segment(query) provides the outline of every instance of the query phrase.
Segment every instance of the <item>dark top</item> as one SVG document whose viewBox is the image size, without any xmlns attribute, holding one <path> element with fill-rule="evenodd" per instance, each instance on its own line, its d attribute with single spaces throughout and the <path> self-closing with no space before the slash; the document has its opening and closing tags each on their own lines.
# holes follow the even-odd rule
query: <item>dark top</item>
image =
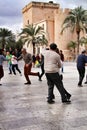
<svg viewBox="0 0 87 130">
<path fill-rule="evenodd" d="M 34 54 L 32 57 L 32 62 L 34 62 L 35 64 L 36 58 Z"/>
<path fill-rule="evenodd" d="M 41 55 L 41 59 L 40 64 L 41 66 L 44 65 L 44 57 L 45 56 Z"/>
<path fill-rule="evenodd" d="M 64 54 L 61 53 L 60 56 L 61 60 L 64 61 Z"/>
<path fill-rule="evenodd" d="M 80 54 L 77 59 L 77 68 L 85 68 L 85 63 L 87 63 L 87 56 L 83 54 Z"/>
</svg>

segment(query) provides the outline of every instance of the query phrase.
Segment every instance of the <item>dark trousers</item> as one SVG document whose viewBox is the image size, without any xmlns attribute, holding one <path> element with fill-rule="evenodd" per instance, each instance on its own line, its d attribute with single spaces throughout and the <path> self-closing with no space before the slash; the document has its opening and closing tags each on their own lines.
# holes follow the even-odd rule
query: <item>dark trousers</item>
<svg viewBox="0 0 87 130">
<path fill-rule="evenodd" d="M 39 76 L 39 72 L 36 73 L 32 72 L 31 73 L 32 64 L 33 63 L 29 64 L 26 68 L 26 64 L 25 63 L 24 70 L 24 75 L 28 83 L 29 81 L 30 83 L 29 75 L 38 76 Z"/>
<path fill-rule="evenodd" d="M 16 65 L 12 64 L 12 70 L 15 75 L 16 75 L 15 68 L 21 75 L 21 72 L 19 68 L 18 69 L 18 64 L 14 64 Z"/>
<path fill-rule="evenodd" d="M 44 64 L 42 64 L 41 67 L 41 71 L 42 71 L 40 75 L 40 77 L 41 79 L 44 74 L 45 73 L 44 68 Z"/>
<path fill-rule="evenodd" d="M 67 95 L 69 95 L 69 94 L 65 89 L 63 85 L 63 83 L 58 72 L 56 73 L 46 73 L 47 82 L 48 86 L 48 100 L 52 100 L 53 96 L 53 94 L 54 84 L 56 86 L 61 96 L 62 101 L 68 100 L 67 99 Z"/>
<path fill-rule="evenodd" d="M 4 66 L 0 65 L 0 79 L 4 76 L 4 72 L 3 67 Z"/>
<path fill-rule="evenodd" d="M 85 68 L 77 68 L 79 75 L 79 80 L 78 85 L 82 85 L 82 82 L 84 78 L 85 74 Z"/>
</svg>

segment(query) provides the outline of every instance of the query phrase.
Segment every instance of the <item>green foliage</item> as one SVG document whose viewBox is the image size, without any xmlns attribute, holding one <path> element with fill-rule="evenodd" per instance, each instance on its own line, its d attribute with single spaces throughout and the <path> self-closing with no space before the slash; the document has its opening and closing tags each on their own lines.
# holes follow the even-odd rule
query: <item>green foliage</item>
<svg viewBox="0 0 87 130">
<path fill-rule="evenodd" d="M 16 48 L 20 50 L 23 48 L 24 43 L 21 38 L 16 42 Z"/>
<path fill-rule="evenodd" d="M 45 37 L 45 32 L 44 32 L 42 27 L 38 26 L 34 26 L 33 24 L 29 25 L 22 29 L 22 32 L 20 34 L 21 38 L 25 44 L 27 41 L 27 46 L 31 43 L 33 46 L 33 54 L 35 54 L 35 45 L 38 44 L 47 44 L 48 41 L 47 40 Z"/>
<path fill-rule="evenodd" d="M 70 41 L 67 46 L 69 49 L 71 48 L 75 49 L 77 45 L 77 43 L 73 41 Z"/>
<path fill-rule="evenodd" d="M 85 37 L 81 37 L 80 42 L 81 45 L 87 45 L 87 38 Z"/>
<path fill-rule="evenodd" d="M 61 35 L 65 29 L 70 28 L 71 32 L 76 32 L 77 36 L 77 53 L 79 53 L 79 46 L 80 42 L 79 41 L 80 37 L 80 33 L 81 31 L 86 32 L 87 20 L 87 10 L 84 10 L 81 6 L 76 8 L 71 10 L 68 15 L 65 19 L 62 25 Z"/>
<path fill-rule="evenodd" d="M 0 28 L 0 45 L 2 49 L 3 47 L 3 50 L 6 46 L 11 45 L 15 42 L 15 37 L 12 33 L 12 32 L 7 29 L 3 28 Z"/>
</svg>

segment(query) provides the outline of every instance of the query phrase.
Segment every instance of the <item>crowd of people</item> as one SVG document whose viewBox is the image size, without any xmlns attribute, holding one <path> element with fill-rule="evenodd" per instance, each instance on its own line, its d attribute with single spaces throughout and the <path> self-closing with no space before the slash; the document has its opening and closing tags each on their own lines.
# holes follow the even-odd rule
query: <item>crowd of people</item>
<svg viewBox="0 0 87 130">
<path fill-rule="evenodd" d="M 20 68 L 19 70 L 18 61 L 22 59 L 23 59 L 25 64 L 24 65 L 24 74 L 26 81 L 24 84 L 26 85 L 30 85 L 31 84 L 30 75 L 35 76 L 37 76 L 39 81 L 42 81 L 42 78 L 44 74 L 45 74 L 47 82 L 48 88 L 48 93 L 47 102 L 51 104 L 55 102 L 54 100 L 55 98 L 54 89 L 55 85 L 61 95 L 61 99 L 62 103 L 66 103 L 67 104 L 71 103 L 70 97 L 71 99 L 71 94 L 66 90 L 63 84 L 63 76 L 60 74 L 64 72 L 64 56 L 63 51 L 58 49 L 57 45 L 55 43 L 51 43 L 48 49 L 46 49 L 40 54 L 35 55 L 31 55 L 31 53 L 28 53 L 25 48 L 22 48 L 21 52 L 20 53 L 17 49 L 14 51 L 10 50 L 6 52 L 6 54 L 5 56 L 2 49 L 0 49 L 0 81 L 4 75 L 3 62 L 5 61 L 9 62 L 8 63 L 9 74 L 13 74 L 16 75 L 16 70 L 18 71 L 21 76 L 22 74 Z M 78 86 L 81 87 L 82 87 L 83 77 L 84 79 L 85 73 L 85 68 L 87 61 L 87 53 L 85 49 L 78 57 L 77 60 L 77 68 L 79 75 L 79 79 Z M 39 72 L 32 72 L 32 68 L 35 67 L 40 67 L 41 69 L 41 71 Z M 87 82 L 87 81 L 85 82 L 86 84 Z M 0 85 L 2 85 L 1 83 Z"/>
</svg>

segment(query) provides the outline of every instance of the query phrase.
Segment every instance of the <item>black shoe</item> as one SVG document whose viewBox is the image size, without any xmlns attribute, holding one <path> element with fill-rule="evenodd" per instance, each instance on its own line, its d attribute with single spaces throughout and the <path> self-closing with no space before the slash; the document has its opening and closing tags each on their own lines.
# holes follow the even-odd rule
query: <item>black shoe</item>
<svg viewBox="0 0 87 130">
<path fill-rule="evenodd" d="M 39 80 L 40 81 L 42 81 L 40 77 Z"/>
<path fill-rule="evenodd" d="M 62 102 L 62 103 L 69 104 L 72 102 L 69 100 L 65 100 L 63 101 Z"/>
<path fill-rule="evenodd" d="M 51 99 L 55 99 L 55 95 L 53 94 L 51 97 Z M 49 99 L 49 97 L 46 98 Z"/>
<path fill-rule="evenodd" d="M 68 94 L 67 97 L 68 101 L 71 97 L 71 94 Z"/>
<path fill-rule="evenodd" d="M 46 101 L 50 104 L 54 104 L 56 102 L 52 100 L 48 100 Z"/>
<path fill-rule="evenodd" d="M 0 86 L 2 85 L 1 83 Z"/>
<path fill-rule="evenodd" d="M 83 87 L 83 85 L 78 85 L 78 87 Z"/>
<path fill-rule="evenodd" d="M 83 84 L 87 84 L 87 80 L 86 82 Z"/>
<path fill-rule="evenodd" d="M 23 84 L 27 85 L 30 85 L 32 83 L 30 82 L 27 82 Z"/>
<path fill-rule="evenodd" d="M 52 99 L 55 99 L 55 95 L 54 96 L 53 94 Z"/>
<path fill-rule="evenodd" d="M 38 73 L 39 81 L 42 81 L 41 78 L 39 71 Z"/>
</svg>

